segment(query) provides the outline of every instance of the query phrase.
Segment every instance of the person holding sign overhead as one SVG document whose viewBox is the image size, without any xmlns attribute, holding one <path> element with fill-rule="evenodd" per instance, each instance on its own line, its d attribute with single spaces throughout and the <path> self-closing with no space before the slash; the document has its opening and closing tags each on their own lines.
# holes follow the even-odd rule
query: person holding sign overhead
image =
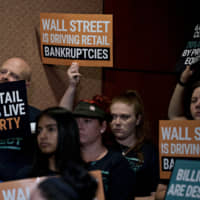
<svg viewBox="0 0 200 200">
<path fill-rule="evenodd" d="M 158 155 L 157 150 L 153 145 L 145 140 L 143 128 L 144 128 L 143 114 L 143 105 L 139 96 L 136 91 L 131 91 L 127 93 L 113 99 L 110 107 L 110 111 L 112 116 L 111 125 L 111 130 L 115 137 L 116 143 L 112 146 L 110 146 L 121 153 L 129 162 L 131 167 L 136 175 L 137 178 L 135 194 L 137 196 L 147 196 L 151 194 L 151 192 L 155 192 L 156 188 L 159 178 L 158 159 Z M 69 86 L 60 102 L 60 106 L 66 107 L 72 110 L 73 104 L 72 98 L 74 98 L 76 88 L 79 82 L 80 75 L 78 71 L 78 63 L 74 63 L 68 70 L 68 76 L 71 83 L 73 82 L 72 86 Z M 78 76 L 78 79 L 74 78 Z M 110 143 L 110 141 L 107 142 Z"/>
<path fill-rule="evenodd" d="M 198 81 L 198 77 L 199 71 L 195 70 L 194 66 L 198 67 L 198 61 L 195 65 L 187 66 L 185 68 L 180 75 L 178 81 L 174 90 L 169 104 L 168 113 L 168 118 L 171 120 L 199 120 L 200 118 L 200 81 Z M 169 180 L 161 180 L 159 185 L 158 185 L 155 197 L 157 200 L 161 200 L 165 198 L 167 187 Z"/>
<path fill-rule="evenodd" d="M 190 120 L 194 119 L 195 120 L 199 120 L 200 118 L 200 81 L 196 80 L 192 80 L 195 79 L 192 77 L 196 76 L 195 73 L 197 74 L 199 73 L 194 70 L 193 66 L 186 66 L 185 70 L 181 73 L 180 78 L 175 88 L 171 98 L 168 110 L 168 116 L 170 120 L 175 120 L 173 119 L 180 120 Z"/>
</svg>

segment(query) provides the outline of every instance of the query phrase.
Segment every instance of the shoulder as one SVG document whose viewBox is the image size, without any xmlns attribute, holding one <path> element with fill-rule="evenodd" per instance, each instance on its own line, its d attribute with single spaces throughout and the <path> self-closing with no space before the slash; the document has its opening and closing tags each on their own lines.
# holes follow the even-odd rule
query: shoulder
<svg viewBox="0 0 200 200">
<path fill-rule="evenodd" d="M 38 108 L 28 105 L 29 119 L 30 122 L 32 122 L 36 121 L 36 118 L 40 113 L 41 112 Z"/>
<path fill-rule="evenodd" d="M 28 165 L 29 166 L 25 166 L 25 167 L 20 169 L 16 174 L 15 179 L 23 179 L 32 177 L 30 176 L 32 168 L 32 166 Z"/>
</svg>

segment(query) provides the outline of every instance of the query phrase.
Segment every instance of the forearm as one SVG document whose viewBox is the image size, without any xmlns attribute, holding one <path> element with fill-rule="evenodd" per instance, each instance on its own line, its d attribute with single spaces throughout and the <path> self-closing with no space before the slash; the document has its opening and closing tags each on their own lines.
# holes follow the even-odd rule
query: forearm
<svg viewBox="0 0 200 200">
<path fill-rule="evenodd" d="M 71 111 L 73 110 L 74 103 L 75 99 L 76 91 L 76 86 L 69 86 L 65 92 L 61 100 L 59 105 L 62 107 L 63 107 Z"/>
<path fill-rule="evenodd" d="M 171 120 L 177 118 L 184 117 L 182 118 L 186 117 L 184 115 L 184 101 L 185 87 L 181 85 L 178 82 L 175 88 L 172 96 L 170 102 L 168 110 L 168 118 Z"/>
</svg>

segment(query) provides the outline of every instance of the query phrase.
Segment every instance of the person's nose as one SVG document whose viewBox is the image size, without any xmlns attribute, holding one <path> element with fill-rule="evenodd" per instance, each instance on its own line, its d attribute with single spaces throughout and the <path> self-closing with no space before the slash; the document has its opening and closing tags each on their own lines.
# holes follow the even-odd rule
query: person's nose
<svg viewBox="0 0 200 200">
<path fill-rule="evenodd" d="M 198 108 L 200 108 L 200 97 L 197 101 L 195 106 Z"/>
<path fill-rule="evenodd" d="M 119 125 L 121 122 L 120 116 L 118 116 L 114 119 L 114 123 L 117 125 Z"/>
<path fill-rule="evenodd" d="M 45 129 L 42 129 L 39 134 L 38 136 L 40 140 L 41 139 L 46 138 L 47 134 Z"/>
<path fill-rule="evenodd" d="M 83 128 L 82 127 L 82 123 L 80 119 L 76 119 L 78 126 L 79 129 Z"/>
</svg>

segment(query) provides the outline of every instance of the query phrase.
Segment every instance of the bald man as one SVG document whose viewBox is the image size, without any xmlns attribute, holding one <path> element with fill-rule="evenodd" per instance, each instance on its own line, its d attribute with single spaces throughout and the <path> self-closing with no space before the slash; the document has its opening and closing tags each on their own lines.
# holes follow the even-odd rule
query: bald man
<svg viewBox="0 0 200 200">
<path fill-rule="evenodd" d="M 4 62 L 0 68 L 0 83 L 17 81 L 21 80 L 25 80 L 25 81 L 27 88 L 30 84 L 31 80 L 31 69 L 29 65 L 26 61 L 21 58 L 17 57 L 12 57 L 14 58 L 10 58 Z M 29 120 L 30 122 L 34 122 L 36 117 L 40 112 L 38 109 L 29 105 L 28 107 L 29 115 Z"/>
<path fill-rule="evenodd" d="M 0 149 L 0 180 L 5 181 L 14 179 L 17 172 L 20 169 L 26 165 L 28 165 L 32 163 L 34 144 L 35 137 L 33 133 L 28 136 L 20 138 L 20 142 L 23 142 L 24 146 L 24 149 L 20 150 L 10 149 Z M 22 80 L 26 80 L 25 81 L 27 88 L 30 84 L 31 78 L 31 68 L 27 62 L 21 58 L 15 57 L 11 58 L 10 58 L 4 62 L 0 68 L 0 83 L 10 82 Z M 29 119 L 29 123 L 34 122 L 37 116 L 40 112 L 38 109 L 33 107 L 29 105 L 28 107 Z M 1 142 L 5 140 L 0 138 Z"/>
</svg>

